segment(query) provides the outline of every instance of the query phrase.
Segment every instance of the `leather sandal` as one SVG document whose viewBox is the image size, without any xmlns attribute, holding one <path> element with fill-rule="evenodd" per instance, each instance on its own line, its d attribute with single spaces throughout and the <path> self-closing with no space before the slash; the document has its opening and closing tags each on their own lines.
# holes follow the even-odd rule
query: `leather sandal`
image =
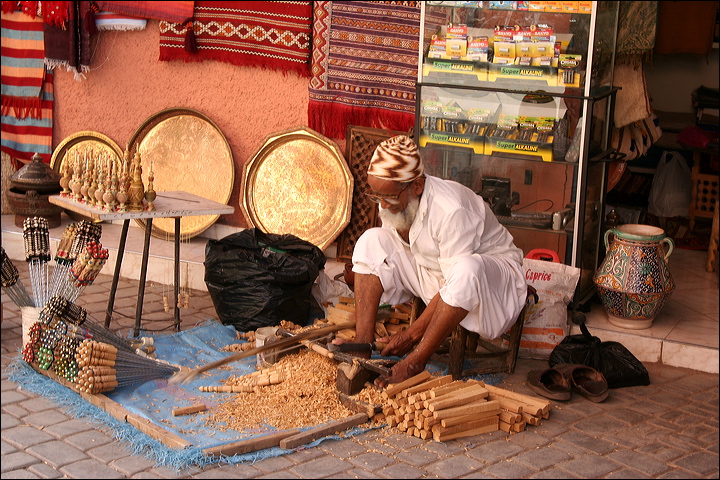
<svg viewBox="0 0 720 480">
<path fill-rule="evenodd" d="M 598 403 L 603 401 L 607 398 L 609 393 L 607 380 L 601 372 L 591 367 L 579 364 L 568 364 L 556 364 L 553 368 L 562 374 L 568 380 L 572 390 L 587 398 L 591 401 Z"/>
<path fill-rule="evenodd" d="M 570 400 L 571 396 L 571 386 L 566 377 L 553 368 L 543 370 L 535 370 L 528 372 L 527 381 L 530 389 L 542 396 L 553 400 L 564 401 Z"/>
</svg>

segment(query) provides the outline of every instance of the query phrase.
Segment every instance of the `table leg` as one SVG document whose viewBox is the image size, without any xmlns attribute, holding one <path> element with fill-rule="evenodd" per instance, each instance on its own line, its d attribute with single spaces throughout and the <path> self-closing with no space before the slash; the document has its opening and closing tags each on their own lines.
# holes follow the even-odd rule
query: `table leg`
<svg viewBox="0 0 720 480">
<path fill-rule="evenodd" d="M 152 227 L 152 218 L 148 218 L 146 221 L 145 232 L 145 236 L 142 261 L 139 283 L 138 300 L 137 299 L 135 325 L 133 331 L 133 337 L 138 337 L 141 325 L 141 321 L 145 289 L 145 284 L 147 273 L 147 268 L 149 253 L 149 249 Z"/>
<path fill-rule="evenodd" d="M 176 332 L 180 330 L 180 311 L 181 303 L 179 282 L 180 284 L 180 239 L 181 235 L 180 224 L 180 217 L 175 217 L 175 240 L 174 279 L 174 293 L 176 301 L 177 301 L 174 313 L 175 328 Z"/>
<path fill-rule="evenodd" d="M 125 246 L 128 230 L 130 220 L 126 219 L 123 223 L 118 250 L 115 267 L 108 304 L 106 311 L 105 323 L 105 327 L 109 328 L 114 307 L 114 304 L 117 287 L 119 280 L 122 262 L 124 254 Z"/>
</svg>

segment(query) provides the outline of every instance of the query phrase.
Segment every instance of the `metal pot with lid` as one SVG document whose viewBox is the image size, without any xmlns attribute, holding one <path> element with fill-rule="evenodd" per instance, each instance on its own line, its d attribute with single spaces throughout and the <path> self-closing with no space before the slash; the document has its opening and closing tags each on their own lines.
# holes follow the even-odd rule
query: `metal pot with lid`
<svg viewBox="0 0 720 480">
<path fill-rule="evenodd" d="M 34 190 L 38 192 L 48 192 L 59 193 L 61 176 L 56 172 L 47 164 L 43 162 L 40 154 L 36 153 L 30 162 L 17 171 L 11 178 L 11 182 L 12 186 L 23 192 L 30 190 Z"/>
<path fill-rule="evenodd" d="M 32 161 L 24 166 L 11 177 L 11 187 L 7 193 L 8 202 L 16 215 L 15 220 L 15 226 L 22 227 L 25 218 L 38 216 L 47 218 L 49 227 L 53 228 L 60 225 L 60 215 L 62 208 L 50 203 L 49 196 L 59 194 L 61 190 L 60 183 L 61 176 L 48 165 L 42 161 L 41 155 L 37 153 L 32 157 Z"/>
</svg>

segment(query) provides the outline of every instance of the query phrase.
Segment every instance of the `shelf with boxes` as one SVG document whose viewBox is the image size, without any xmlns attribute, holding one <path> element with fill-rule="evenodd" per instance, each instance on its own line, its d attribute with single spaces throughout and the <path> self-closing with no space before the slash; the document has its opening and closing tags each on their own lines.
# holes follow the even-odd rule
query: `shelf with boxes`
<svg viewBox="0 0 720 480">
<path fill-rule="evenodd" d="M 595 292 L 591 277 L 597 269 L 607 164 L 614 156 L 609 140 L 616 90 L 611 83 L 616 33 L 618 2 L 447 2 L 423 2 L 416 100 L 416 138 L 429 174 L 458 181 L 482 195 L 525 253 L 538 248 L 555 250 L 563 262 L 583 270 L 575 300 L 579 302 Z M 555 7 L 564 3 L 572 3 L 575 7 L 564 11 Z"/>
</svg>

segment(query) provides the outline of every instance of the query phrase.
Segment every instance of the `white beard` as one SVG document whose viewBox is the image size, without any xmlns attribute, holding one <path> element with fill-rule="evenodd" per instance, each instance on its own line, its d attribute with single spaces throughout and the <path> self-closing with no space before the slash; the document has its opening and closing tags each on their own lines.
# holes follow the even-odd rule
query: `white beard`
<svg viewBox="0 0 720 480">
<path fill-rule="evenodd" d="M 382 221 L 383 226 L 390 227 L 398 231 L 409 231 L 419 207 L 419 197 L 415 197 L 410 199 L 407 206 L 403 211 L 396 213 L 392 213 L 381 206 L 379 208 L 379 216 Z"/>
</svg>

